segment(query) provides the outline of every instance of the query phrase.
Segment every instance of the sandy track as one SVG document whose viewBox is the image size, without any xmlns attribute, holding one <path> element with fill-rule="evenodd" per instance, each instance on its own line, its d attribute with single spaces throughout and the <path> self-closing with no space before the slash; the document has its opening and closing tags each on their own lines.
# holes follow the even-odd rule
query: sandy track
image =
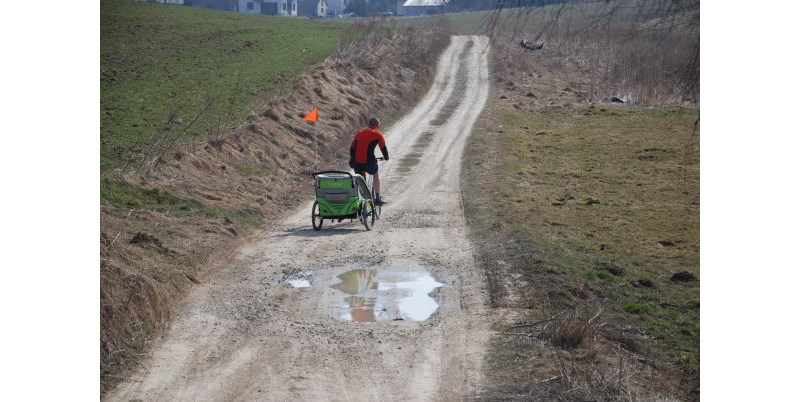
<svg viewBox="0 0 800 402">
<path fill-rule="evenodd" d="M 475 397 L 481 384 L 481 367 L 488 340 L 488 299 L 483 275 L 470 251 L 459 190 L 460 164 L 466 138 L 488 95 L 488 39 L 484 37 L 454 37 L 450 47 L 442 54 L 435 83 L 418 107 L 385 132 L 392 159 L 381 166 L 385 196 L 390 203 L 371 233 L 358 223 L 325 223 L 322 232 L 312 231 L 309 202 L 262 238 L 242 249 L 234 262 L 192 293 L 167 334 L 137 374 L 118 386 L 106 400 L 454 400 Z M 389 303 L 377 312 L 385 321 L 357 322 L 342 319 L 343 292 L 330 287 L 342 281 L 337 276 L 353 269 L 369 269 L 379 273 L 410 273 L 426 271 L 443 285 L 430 293 L 439 306 L 437 313 L 425 321 L 414 321 Z M 300 273 L 311 282 L 311 287 L 291 288 L 285 282 Z"/>
</svg>

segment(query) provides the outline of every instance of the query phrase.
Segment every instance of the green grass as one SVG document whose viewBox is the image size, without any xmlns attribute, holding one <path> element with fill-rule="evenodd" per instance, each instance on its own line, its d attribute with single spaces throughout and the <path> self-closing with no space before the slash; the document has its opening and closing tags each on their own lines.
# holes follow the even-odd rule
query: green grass
<svg viewBox="0 0 800 402">
<path fill-rule="evenodd" d="M 240 174 L 244 176 L 253 177 L 260 177 L 269 176 L 275 174 L 275 169 L 264 165 L 260 165 L 251 163 L 233 164 L 233 169 Z"/>
<path fill-rule="evenodd" d="M 646 313 L 650 311 L 650 307 L 647 305 L 635 302 L 629 302 L 624 304 L 623 308 L 627 313 L 635 314 Z"/>
<path fill-rule="evenodd" d="M 214 217 L 214 212 L 196 200 L 179 197 L 157 188 L 145 188 L 132 185 L 124 182 L 108 179 L 102 179 L 100 197 L 102 202 L 108 202 L 129 209 L 145 209 L 165 213 L 174 216 L 199 216 Z"/>
<path fill-rule="evenodd" d="M 196 200 L 181 198 L 159 189 L 155 188 L 146 188 L 138 187 L 119 181 L 107 179 L 102 179 L 100 189 L 100 201 L 107 202 L 129 209 L 146 209 L 166 213 L 174 216 L 187 215 L 200 215 L 211 216 L 210 211 L 202 204 Z"/>
<path fill-rule="evenodd" d="M 696 271 L 699 261 L 699 221 L 699 166 L 696 135 L 692 138 L 693 125 L 698 116 L 698 111 L 678 109 L 635 109 L 591 107 L 578 110 L 555 110 L 529 115 L 506 115 L 506 123 L 511 125 L 512 134 L 507 137 L 504 147 L 512 157 L 509 161 L 509 171 L 516 172 L 507 179 L 533 191 L 516 191 L 506 197 L 513 201 L 531 207 L 552 236 L 550 249 L 564 253 L 603 259 L 590 265 L 612 262 L 625 267 L 635 267 L 636 271 L 658 277 L 686 268 Z M 542 232 L 542 228 L 528 225 L 514 227 L 521 235 L 532 236 Z"/>
<path fill-rule="evenodd" d="M 494 202 L 504 207 L 493 209 L 492 220 L 498 222 L 494 227 L 521 244 L 529 245 L 546 264 L 557 269 L 565 284 L 587 283 L 618 307 L 607 312 L 607 320 L 630 322 L 657 342 L 665 360 L 690 370 L 699 366 L 699 308 L 692 303 L 699 302 L 699 284 L 674 282 L 669 279 L 674 272 L 687 271 L 699 275 L 699 134 L 693 128 L 700 115 L 698 110 L 681 108 L 647 109 L 599 105 L 574 108 L 552 108 L 523 114 L 510 112 L 500 117 L 503 128 L 496 145 L 502 156 L 498 171 L 504 173 L 485 190 L 494 194 Z M 652 287 L 635 286 L 637 280 L 650 280 Z"/>
<path fill-rule="evenodd" d="M 126 209 L 143 209 L 162 213 L 169 216 L 178 217 L 227 218 L 241 227 L 255 227 L 264 223 L 264 217 L 258 208 L 246 206 L 238 209 L 224 209 L 208 206 L 194 199 L 180 197 L 161 189 L 140 187 L 126 182 L 109 179 L 102 179 L 100 196 L 101 202 L 107 202 Z"/>
<path fill-rule="evenodd" d="M 171 139 L 186 131 L 181 137 L 206 139 L 210 135 L 232 128 L 248 116 L 255 105 L 288 91 L 297 76 L 321 61 L 337 48 L 341 34 L 347 26 L 342 22 L 248 15 L 182 6 L 171 6 L 119 0 L 103 0 L 101 4 L 101 106 L 101 171 L 139 162 L 159 134 Z"/>
</svg>

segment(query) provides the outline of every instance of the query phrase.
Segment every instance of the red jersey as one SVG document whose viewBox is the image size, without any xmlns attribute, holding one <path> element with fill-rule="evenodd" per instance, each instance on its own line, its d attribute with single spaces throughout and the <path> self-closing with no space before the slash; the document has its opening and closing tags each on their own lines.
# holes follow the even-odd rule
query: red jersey
<svg viewBox="0 0 800 402">
<path fill-rule="evenodd" d="M 376 163 L 377 161 L 374 152 L 376 146 L 379 146 L 384 158 L 388 159 L 388 152 L 383 134 L 377 129 L 373 128 L 366 128 L 361 130 L 354 136 L 350 149 L 351 161 L 362 164 Z"/>
</svg>

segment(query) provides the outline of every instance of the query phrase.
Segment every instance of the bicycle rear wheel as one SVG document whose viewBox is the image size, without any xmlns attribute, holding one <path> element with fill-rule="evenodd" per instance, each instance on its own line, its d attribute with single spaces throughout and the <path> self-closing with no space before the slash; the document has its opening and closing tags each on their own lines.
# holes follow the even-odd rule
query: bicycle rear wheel
<svg viewBox="0 0 800 402">
<path fill-rule="evenodd" d="M 312 207 L 312 224 L 315 231 L 320 231 L 322 227 L 324 220 L 320 213 L 320 208 L 317 201 L 315 201 Z"/>
<path fill-rule="evenodd" d="M 374 226 L 375 221 L 376 217 L 375 213 L 375 209 L 373 201 L 368 199 L 363 202 L 361 210 L 361 217 L 362 221 L 367 231 L 371 230 Z"/>
</svg>

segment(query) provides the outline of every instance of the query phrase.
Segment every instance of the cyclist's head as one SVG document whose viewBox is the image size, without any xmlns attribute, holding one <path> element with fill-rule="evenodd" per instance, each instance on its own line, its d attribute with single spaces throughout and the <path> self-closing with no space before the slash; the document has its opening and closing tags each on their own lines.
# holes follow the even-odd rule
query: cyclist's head
<svg viewBox="0 0 800 402">
<path fill-rule="evenodd" d="M 372 128 L 376 128 L 380 126 L 380 122 L 376 117 L 373 117 L 369 120 L 368 125 L 368 126 Z"/>
</svg>

